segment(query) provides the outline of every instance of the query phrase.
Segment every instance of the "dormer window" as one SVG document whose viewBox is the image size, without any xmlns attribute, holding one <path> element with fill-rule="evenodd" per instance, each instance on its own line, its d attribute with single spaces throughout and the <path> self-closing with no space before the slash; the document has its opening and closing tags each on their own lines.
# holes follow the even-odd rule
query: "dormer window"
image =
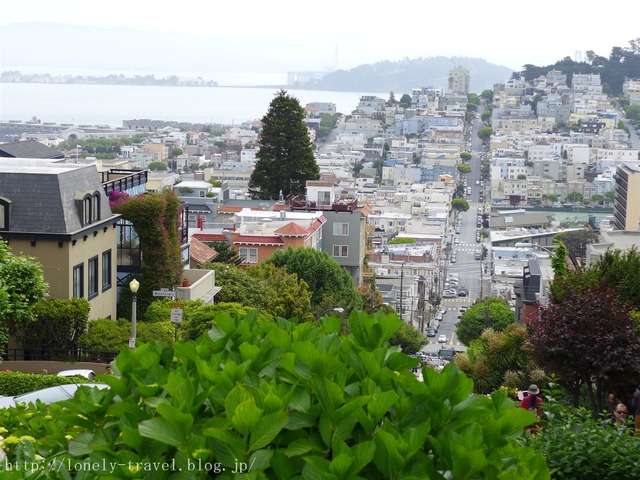
<svg viewBox="0 0 640 480">
<path fill-rule="evenodd" d="M 9 230 L 10 221 L 11 215 L 11 209 L 12 203 L 9 199 L 4 197 L 0 197 L 0 231 Z"/>
<path fill-rule="evenodd" d="M 92 207 L 92 221 L 94 222 L 100 220 L 100 195 L 98 192 L 94 192 L 93 196 Z"/>
<path fill-rule="evenodd" d="M 76 203 L 81 220 L 82 225 L 85 226 L 100 220 L 100 206 L 101 196 L 99 191 L 92 191 L 90 192 L 81 192 L 76 195 Z"/>
</svg>

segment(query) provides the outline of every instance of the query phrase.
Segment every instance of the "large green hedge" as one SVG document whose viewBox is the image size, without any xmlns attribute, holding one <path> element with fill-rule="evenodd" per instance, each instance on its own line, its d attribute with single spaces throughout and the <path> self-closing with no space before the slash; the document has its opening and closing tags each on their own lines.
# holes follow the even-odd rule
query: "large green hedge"
<svg viewBox="0 0 640 480">
<path fill-rule="evenodd" d="M 80 389 L 73 400 L 51 405 L 0 411 L 7 462 L 0 463 L 3 479 L 24 478 L 24 472 L 5 468 L 19 461 L 39 467 L 32 478 L 164 478 L 321 479 L 550 479 L 544 458 L 534 450 L 516 443 L 524 428 L 536 418 L 499 392 L 486 396 L 472 394 L 472 382 L 452 362 L 440 373 L 425 366 L 421 382 L 409 370 L 419 362 L 387 342 L 402 324 L 396 315 L 367 315 L 354 310 L 349 318 L 349 335 L 340 335 L 342 319 L 335 317 L 304 323 L 281 319 L 274 322 L 261 322 L 254 311 L 242 319 L 219 314 L 212 329 L 194 341 L 178 342 L 171 348 L 159 343 L 141 344 L 135 351 L 125 350 L 115 360 L 115 375 L 102 378 L 111 389 Z M 76 465 L 95 465 L 91 471 L 74 471 Z M 238 468 L 246 469 L 245 475 L 237 475 Z"/>
</svg>

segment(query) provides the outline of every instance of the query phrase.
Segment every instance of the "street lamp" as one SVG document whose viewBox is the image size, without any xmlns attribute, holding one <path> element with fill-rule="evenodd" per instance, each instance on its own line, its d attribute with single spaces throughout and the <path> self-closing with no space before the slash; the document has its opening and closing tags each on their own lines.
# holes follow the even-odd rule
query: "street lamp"
<svg viewBox="0 0 640 480">
<path fill-rule="evenodd" d="M 131 316 L 132 320 L 131 332 L 131 336 L 129 340 L 129 346 L 135 351 L 136 337 L 136 324 L 137 302 L 137 294 L 139 287 L 139 283 L 135 278 L 129 284 L 132 295 L 132 312 Z"/>
</svg>

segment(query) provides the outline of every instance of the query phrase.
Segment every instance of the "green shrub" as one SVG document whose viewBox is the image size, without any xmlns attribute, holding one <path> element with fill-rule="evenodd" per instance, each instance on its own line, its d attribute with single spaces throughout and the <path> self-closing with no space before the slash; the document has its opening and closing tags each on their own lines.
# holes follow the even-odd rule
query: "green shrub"
<svg viewBox="0 0 640 480">
<path fill-rule="evenodd" d="M 610 479 L 638 479 L 638 465 L 640 465 L 640 438 L 634 437 L 632 427 L 616 427 L 608 420 L 594 419 L 592 410 L 581 408 L 577 409 L 564 405 L 556 400 L 560 391 L 556 390 L 546 397 L 546 403 L 542 405 L 545 412 L 543 428 L 539 434 L 522 437 L 522 443 L 540 452 L 546 459 L 554 479 L 578 480 L 589 479 L 605 480 Z"/>
<path fill-rule="evenodd" d="M 109 319 L 98 319 L 89 321 L 87 331 L 81 335 L 78 341 L 80 347 L 85 349 L 101 351 L 118 352 L 128 349 L 129 339 L 131 335 L 131 321 L 124 319 L 120 319 L 116 321 Z M 175 339 L 175 327 L 173 323 L 169 321 L 162 321 L 153 323 L 136 322 L 136 335 L 138 342 L 142 342 L 159 341 L 166 345 L 172 345 Z"/>
<path fill-rule="evenodd" d="M 0 463 L 0 470 L 17 462 L 34 462 L 41 468 L 33 478 L 45 478 L 55 468 L 57 478 L 70 478 L 68 465 L 85 464 L 109 465 L 112 471 L 77 474 L 77 478 L 163 478 L 331 479 L 456 479 L 460 478 L 549 479 L 549 473 L 543 457 L 530 448 L 519 445 L 515 441 L 535 417 L 498 392 L 488 396 L 472 395 L 472 383 L 452 362 L 440 373 L 424 367 L 422 383 L 408 370 L 419 363 L 387 342 L 402 324 L 396 315 L 366 315 L 354 310 L 349 318 L 349 336 L 340 336 L 342 319 L 329 316 L 316 323 L 279 319 L 274 322 L 260 322 L 255 311 L 241 319 L 218 314 L 213 329 L 195 341 L 177 342 L 172 349 L 157 342 L 122 351 L 115 361 L 115 374 L 102 379 L 112 387 L 108 390 L 80 389 L 73 400 L 54 404 L 50 408 L 12 409 L 13 416 L 0 411 L 7 461 Z M 2 478 L 24 478 L 24 472 L 6 470 Z M 240 463 L 252 470 L 241 477 L 232 472 Z M 218 465 L 220 472 L 205 472 L 201 465 Z M 142 470 L 165 462 L 169 469 Z"/>
<path fill-rule="evenodd" d="M 0 372 L 0 396 L 14 396 L 41 389 L 59 385 L 75 383 L 84 383 L 91 382 L 82 376 L 62 377 L 54 375 L 36 374 L 30 374 L 19 372 Z"/>
</svg>

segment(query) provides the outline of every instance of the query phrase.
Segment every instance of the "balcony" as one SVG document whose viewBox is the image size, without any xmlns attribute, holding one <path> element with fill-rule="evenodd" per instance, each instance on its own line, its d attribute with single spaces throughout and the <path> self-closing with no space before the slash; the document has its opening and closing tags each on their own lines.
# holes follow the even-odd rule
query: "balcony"
<svg viewBox="0 0 640 480">
<path fill-rule="evenodd" d="M 293 198 L 292 197 L 290 205 L 292 210 L 323 211 L 337 211 L 352 212 L 358 208 L 358 200 L 354 198 L 339 199 L 330 204 L 318 204 L 317 202 L 307 201 L 305 196 L 297 196 Z"/>
<path fill-rule="evenodd" d="M 101 173 L 102 179 L 102 184 L 107 198 L 114 191 L 127 193 L 133 195 L 146 191 L 146 186 L 148 178 L 148 170 L 135 170 L 112 169 Z"/>
</svg>

